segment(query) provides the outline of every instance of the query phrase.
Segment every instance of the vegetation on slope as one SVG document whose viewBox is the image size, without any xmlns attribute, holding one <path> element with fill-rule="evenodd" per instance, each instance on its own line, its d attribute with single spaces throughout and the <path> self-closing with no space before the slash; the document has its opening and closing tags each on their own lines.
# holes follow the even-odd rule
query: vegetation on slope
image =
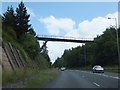
<svg viewBox="0 0 120 90">
<path fill-rule="evenodd" d="M 119 65 L 118 54 L 117 48 L 116 35 L 116 29 L 113 27 L 109 27 L 111 28 L 107 28 L 106 31 L 104 31 L 102 35 L 98 36 L 95 39 L 94 37 L 94 42 L 90 43 L 86 43 L 85 45 L 79 46 L 78 47 L 67 50 L 65 50 L 63 55 L 61 56 L 63 57 L 59 57 L 54 64 L 54 67 L 59 67 L 64 66 L 68 68 L 74 68 L 81 67 L 79 68 L 89 66 L 90 68 L 94 65 L 109 66 L 117 66 Z M 120 40 L 120 28 L 118 28 L 119 34 L 119 42 Z"/>
<path fill-rule="evenodd" d="M 29 22 L 30 21 L 29 19 L 30 15 L 28 13 L 27 15 L 27 10 L 23 2 L 21 2 L 16 9 L 16 14 L 12 6 L 8 7 L 7 11 L 3 14 L 2 19 L 2 34 L 3 42 L 9 43 L 10 42 L 13 46 L 19 50 L 22 57 L 25 62 L 26 66 L 24 69 L 22 68 L 18 70 L 14 71 L 4 71 L 3 69 L 3 85 L 7 84 L 8 83 L 12 83 L 21 80 L 25 79 L 25 78 L 35 74 L 37 72 L 44 69 L 45 71 L 49 66 L 50 68 L 50 60 L 48 54 L 47 49 L 44 49 L 43 52 L 41 52 L 39 43 L 35 37 L 36 37 L 36 34 L 34 30 Z"/>
</svg>

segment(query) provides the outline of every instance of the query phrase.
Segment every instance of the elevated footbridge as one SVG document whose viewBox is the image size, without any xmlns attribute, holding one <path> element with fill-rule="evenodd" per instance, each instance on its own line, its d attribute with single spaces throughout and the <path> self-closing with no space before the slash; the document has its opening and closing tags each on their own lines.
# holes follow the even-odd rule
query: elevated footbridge
<svg viewBox="0 0 120 90">
<path fill-rule="evenodd" d="M 47 42 L 50 41 L 63 42 L 67 42 L 80 43 L 93 42 L 95 41 L 92 39 L 85 39 L 81 38 L 67 37 L 57 36 L 53 36 L 41 35 L 37 35 L 36 37 L 38 40 L 47 41 Z"/>
</svg>

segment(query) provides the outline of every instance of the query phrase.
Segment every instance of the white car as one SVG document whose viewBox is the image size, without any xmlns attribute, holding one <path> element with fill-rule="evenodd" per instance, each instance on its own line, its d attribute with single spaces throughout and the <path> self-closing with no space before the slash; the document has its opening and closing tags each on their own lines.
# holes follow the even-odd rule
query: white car
<svg viewBox="0 0 120 90">
<path fill-rule="evenodd" d="M 59 70 L 63 71 L 67 68 L 63 67 L 60 67 L 62 68 Z"/>
<path fill-rule="evenodd" d="M 92 69 L 93 73 L 104 73 L 104 68 L 99 65 L 95 65 Z"/>
</svg>

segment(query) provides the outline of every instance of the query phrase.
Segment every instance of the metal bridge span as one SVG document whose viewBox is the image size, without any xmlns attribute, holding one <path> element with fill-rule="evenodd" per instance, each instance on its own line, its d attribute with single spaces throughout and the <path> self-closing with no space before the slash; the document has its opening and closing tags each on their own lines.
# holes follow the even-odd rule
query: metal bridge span
<svg viewBox="0 0 120 90">
<path fill-rule="evenodd" d="M 37 36 L 35 37 L 39 40 L 46 41 L 51 41 L 64 42 L 69 42 L 80 43 L 93 42 L 94 42 L 94 40 L 88 39 L 78 39 L 66 37 L 62 37 L 52 36 L 46 36 L 40 35 L 42 36 Z"/>
</svg>

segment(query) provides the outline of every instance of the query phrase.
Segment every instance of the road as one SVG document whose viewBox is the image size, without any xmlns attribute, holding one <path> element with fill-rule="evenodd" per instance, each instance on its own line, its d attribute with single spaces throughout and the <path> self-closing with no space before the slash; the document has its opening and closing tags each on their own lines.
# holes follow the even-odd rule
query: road
<svg viewBox="0 0 120 90">
<path fill-rule="evenodd" d="M 119 88 L 118 85 L 118 83 L 120 87 L 120 84 L 118 82 L 120 79 L 120 78 L 119 78 L 117 73 L 110 73 L 106 72 L 102 74 L 100 73 L 94 73 L 85 71 L 75 70 L 64 70 L 66 71 L 61 71 L 59 76 L 49 84 L 45 87 L 48 88 Z"/>
</svg>

